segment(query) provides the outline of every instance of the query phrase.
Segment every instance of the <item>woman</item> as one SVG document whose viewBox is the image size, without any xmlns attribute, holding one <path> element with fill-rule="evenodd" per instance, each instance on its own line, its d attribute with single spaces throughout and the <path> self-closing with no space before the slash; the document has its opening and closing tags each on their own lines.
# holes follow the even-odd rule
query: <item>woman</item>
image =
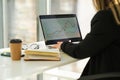
<svg viewBox="0 0 120 80">
<path fill-rule="evenodd" d="M 85 38 L 82 42 L 78 44 L 74 44 L 70 42 L 59 42 L 53 46 L 53 47 L 61 49 L 62 51 L 71 56 L 75 58 L 81 59 L 85 58 L 90 57 L 90 59 L 84 70 L 82 74 L 82 76 L 98 74 L 108 73 L 113 72 L 120 72 L 120 1 L 118 0 L 93 0 L 93 2 L 98 12 L 96 14 L 93 18 L 91 22 L 91 29 L 90 33 L 87 34 Z M 114 80 L 120 80 L 120 78 L 115 78 L 117 79 L 113 79 Z M 102 80 L 106 80 L 108 79 L 99 79 Z M 110 77 L 108 80 L 112 80 Z"/>
</svg>

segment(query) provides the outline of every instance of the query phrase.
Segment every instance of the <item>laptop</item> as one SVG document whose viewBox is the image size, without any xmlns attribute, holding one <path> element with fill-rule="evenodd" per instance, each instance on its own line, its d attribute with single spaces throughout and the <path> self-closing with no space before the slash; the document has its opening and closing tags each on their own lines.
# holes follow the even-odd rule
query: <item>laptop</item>
<svg viewBox="0 0 120 80">
<path fill-rule="evenodd" d="M 55 44 L 59 41 L 67 41 L 76 42 L 80 42 L 82 39 L 81 31 L 80 29 L 76 15 L 77 14 L 59 14 L 57 15 L 40 15 L 39 17 L 42 29 L 45 42 L 46 45 L 51 45 Z"/>
</svg>

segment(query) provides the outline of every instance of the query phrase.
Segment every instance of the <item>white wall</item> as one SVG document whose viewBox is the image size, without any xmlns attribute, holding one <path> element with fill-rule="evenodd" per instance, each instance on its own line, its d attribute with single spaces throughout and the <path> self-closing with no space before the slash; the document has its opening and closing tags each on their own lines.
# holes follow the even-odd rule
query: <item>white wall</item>
<svg viewBox="0 0 120 80">
<path fill-rule="evenodd" d="M 83 37 L 84 38 L 86 34 L 90 31 L 90 23 L 92 18 L 96 12 L 92 2 L 92 0 L 78 0 L 77 13 L 78 18 L 80 27 L 81 28 L 81 32 Z"/>
</svg>

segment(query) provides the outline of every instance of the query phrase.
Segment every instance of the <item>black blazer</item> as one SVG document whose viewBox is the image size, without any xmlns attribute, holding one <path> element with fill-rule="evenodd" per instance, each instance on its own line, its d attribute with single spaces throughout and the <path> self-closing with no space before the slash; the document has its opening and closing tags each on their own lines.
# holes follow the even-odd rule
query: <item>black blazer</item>
<svg viewBox="0 0 120 80">
<path fill-rule="evenodd" d="M 91 29 L 90 33 L 88 33 L 83 41 L 78 44 L 73 44 L 68 42 L 64 42 L 61 46 L 62 51 L 71 56 L 75 58 L 81 59 L 85 58 L 90 57 L 90 59 L 84 70 L 82 74 L 82 76 L 87 75 L 98 74 L 103 73 L 116 72 L 120 72 L 120 26 L 116 24 L 115 20 L 111 11 L 112 10 L 104 10 L 97 12 L 95 16 L 93 18 L 91 22 Z"/>
</svg>

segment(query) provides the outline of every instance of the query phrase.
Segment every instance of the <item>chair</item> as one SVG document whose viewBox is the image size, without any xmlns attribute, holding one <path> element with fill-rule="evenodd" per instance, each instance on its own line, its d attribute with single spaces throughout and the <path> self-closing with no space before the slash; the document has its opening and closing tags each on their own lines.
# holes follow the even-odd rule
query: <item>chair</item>
<svg viewBox="0 0 120 80">
<path fill-rule="evenodd" d="M 93 75 L 83 76 L 79 79 L 77 80 L 102 80 L 100 79 L 104 80 L 102 79 L 107 80 L 105 79 L 110 80 L 112 80 L 110 79 L 115 80 L 120 80 L 120 72 L 112 72 L 108 73 L 98 74 Z"/>
<path fill-rule="evenodd" d="M 79 78 L 79 76 L 81 73 L 79 74 L 78 73 L 71 73 L 71 72 L 69 74 L 66 74 L 66 75 L 61 75 L 60 71 L 59 71 L 59 75 L 58 74 L 51 74 L 51 76 L 53 76 L 53 77 L 57 77 L 57 79 L 56 80 L 120 80 L 120 72 L 111 72 L 111 73 L 95 74 L 95 75 L 82 76 L 82 77 L 80 77 L 80 79 L 78 79 Z M 71 74 L 71 76 L 69 74 Z M 69 76 L 68 75 L 69 75 Z"/>
</svg>

